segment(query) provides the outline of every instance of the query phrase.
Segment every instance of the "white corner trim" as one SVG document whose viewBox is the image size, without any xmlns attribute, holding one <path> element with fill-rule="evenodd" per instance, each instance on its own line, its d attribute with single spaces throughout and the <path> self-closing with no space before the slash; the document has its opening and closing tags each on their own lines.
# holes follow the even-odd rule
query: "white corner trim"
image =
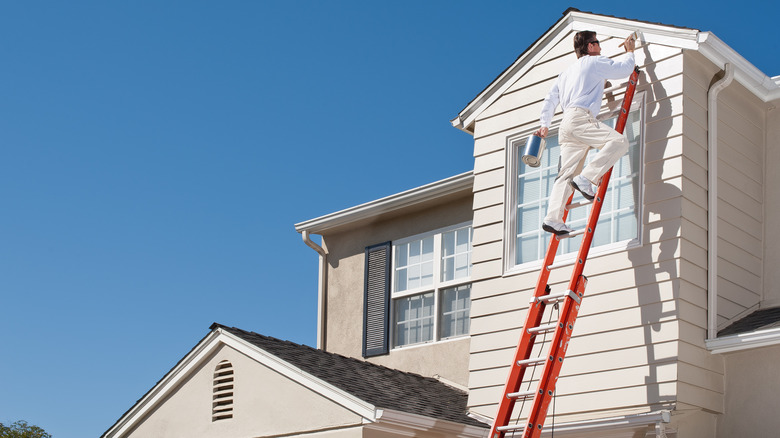
<svg viewBox="0 0 780 438">
<path fill-rule="evenodd" d="M 473 170 L 399 193 L 333 213 L 313 219 L 295 224 L 296 231 L 301 233 L 305 230 L 311 233 L 316 234 L 331 228 L 355 222 L 360 220 L 420 203 L 468 189 L 473 188 Z"/>
<path fill-rule="evenodd" d="M 474 438 L 484 438 L 487 434 L 489 430 L 487 426 L 483 428 L 430 417 L 387 409 L 379 409 L 377 412 L 377 421 L 365 426 L 368 429 L 387 432 L 395 435 L 408 436 L 418 436 L 421 431 L 430 431 L 435 432 L 443 436 L 453 437 Z"/>
<path fill-rule="evenodd" d="M 720 337 L 705 341 L 706 347 L 712 354 L 719 354 L 746 350 L 756 348 L 780 344 L 780 328 L 774 328 L 770 329 L 760 330 L 752 332 Z"/>
</svg>

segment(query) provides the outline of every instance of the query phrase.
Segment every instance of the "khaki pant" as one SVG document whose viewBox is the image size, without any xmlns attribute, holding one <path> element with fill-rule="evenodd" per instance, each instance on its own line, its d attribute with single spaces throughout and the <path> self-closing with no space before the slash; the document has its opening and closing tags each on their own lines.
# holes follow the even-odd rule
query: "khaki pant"
<svg viewBox="0 0 780 438">
<path fill-rule="evenodd" d="M 569 183 L 573 177 L 579 174 L 595 184 L 599 183 L 601 178 L 628 150 L 629 144 L 624 135 L 618 133 L 612 128 L 596 120 L 587 109 L 580 108 L 571 108 L 564 111 L 564 115 L 559 132 L 560 154 L 559 171 L 553 186 L 548 205 L 548 210 L 544 222 L 562 222 L 565 204 L 573 190 Z M 583 165 L 590 148 L 601 149 L 583 170 Z"/>
</svg>

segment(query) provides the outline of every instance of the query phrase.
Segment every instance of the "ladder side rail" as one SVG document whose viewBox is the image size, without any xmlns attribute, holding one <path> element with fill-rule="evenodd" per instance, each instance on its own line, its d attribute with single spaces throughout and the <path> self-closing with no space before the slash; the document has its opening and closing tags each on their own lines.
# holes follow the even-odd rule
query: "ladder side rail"
<svg viewBox="0 0 780 438">
<path fill-rule="evenodd" d="M 550 353 L 544 367 L 539 383 L 539 389 L 533 403 L 527 422 L 529 427 L 524 428 L 523 438 L 537 438 L 541 435 L 541 431 L 560 370 L 580 306 L 574 300 L 566 299 L 559 321 L 564 325 L 557 330 L 551 344 Z M 582 274 L 592 241 L 612 172 L 611 167 L 603 176 L 589 216 L 586 232 L 583 238 L 569 285 L 569 289 L 577 292 L 578 296 L 582 299 L 587 281 Z M 622 134 L 625 126 L 628 114 L 633 98 L 640 70 L 636 67 L 630 77 L 628 86 L 615 129 Z"/>
<path fill-rule="evenodd" d="M 573 333 L 573 326 L 580 309 L 580 304 L 574 300 L 568 298 L 564 303 L 559 321 L 559 327 L 552 340 L 549 354 L 539 381 L 537 394 L 542 396 L 535 397 L 527 421 L 527 426 L 523 432 L 522 438 L 538 438 L 541 434 L 551 400 L 554 393 L 559 374 Z M 578 296 L 582 297 L 587 283 L 586 276 L 581 276 L 574 291 Z"/>
<path fill-rule="evenodd" d="M 602 177 L 599 187 L 590 212 L 585 233 L 578 252 L 577 259 L 569 284 L 569 289 L 573 291 L 579 278 L 583 272 L 595 233 L 595 231 L 600 215 L 613 168 L 610 168 Z M 623 134 L 628 115 L 632 102 L 640 70 L 636 66 L 629 79 L 629 83 L 615 128 L 618 133 Z"/>
<path fill-rule="evenodd" d="M 516 401 L 515 397 L 510 397 L 509 394 L 518 392 L 523 380 L 527 365 L 519 365 L 519 361 L 528 359 L 534 346 L 536 336 L 528 332 L 528 328 L 538 327 L 542 318 L 546 304 L 542 301 L 535 300 L 529 306 L 522 332 L 513 360 L 510 366 L 510 372 L 504 387 L 501 401 L 488 437 L 499 438 L 504 436 L 504 432 L 496 429 L 506 425 L 510 422 Z M 561 239 L 556 236 L 552 236 L 542 265 L 533 296 L 537 298 L 546 294 L 547 283 L 550 273 L 549 266 L 553 264 Z M 568 199 L 567 204 L 572 203 L 573 193 Z M 563 220 L 568 216 L 568 210 L 565 210 Z"/>
</svg>

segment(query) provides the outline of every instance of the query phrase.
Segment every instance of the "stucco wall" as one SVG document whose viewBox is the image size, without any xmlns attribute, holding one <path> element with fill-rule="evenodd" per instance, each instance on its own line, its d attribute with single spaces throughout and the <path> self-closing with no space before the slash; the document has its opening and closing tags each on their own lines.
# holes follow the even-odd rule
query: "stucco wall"
<svg viewBox="0 0 780 438">
<path fill-rule="evenodd" d="M 780 346 L 759 348 L 726 355 L 726 390 L 728 394 L 724 413 L 719 417 L 717 438 L 744 437 L 776 437 L 780 431 L 780 417 L 777 413 L 777 408 L 780 404 L 780 380 L 777 376 L 777 365 L 780 361 Z"/>
<path fill-rule="evenodd" d="M 364 251 L 367 246 L 420 234 L 448 226 L 472 221 L 472 198 L 470 190 L 448 199 L 443 203 L 422 210 L 416 209 L 397 212 L 389 216 L 377 218 L 373 221 L 352 226 L 347 230 L 324 234 L 323 240 L 328 253 L 327 309 L 326 350 L 351 357 L 362 358 L 364 281 Z M 369 358 L 371 362 L 427 376 L 439 375 L 444 378 L 465 386 L 468 374 L 467 367 L 469 338 L 465 337 L 440 342 L 392 350 L 388 355 Z"/>
<path fill-rule="evenodd" d="M 636 60 L 643 70 L 637 92 L 644 93 L 646 126 L 643 162 L 644 192 L 642 245 L 623 251 L 599 254 L 592 250 L 585 272 L 589 282 L 557 389 L 556 414 L 563 421 L 662 409 L 674 406 L 678 387 L 678 358 L 681 331 L 695 332 L 680 323 L 680 313 L 689 313 L 705 323 L 700 310 L 688 303 L 702 304 L 701 279 L 707 256 L 693 246 L 681 243 L 680 236 L 690 231 L 692 241 L 706 244 L 706 231 L 699 226 L 700 206 L 682 196 L 686 181 L 683 174 L 687 159 L 683 153 L 684 105 L 683 53 L 681 49 L 652 43 L 636 51 Z M 541 102 L 559 72 L 575 59 L 571 45 L 573 32 L 562 36 L 529 71 L 506 90 L 503 95 L 478 117 L 475 125 L 474 240 L 474 285 L 472 291 L 472 327 L 469 408 L 492 418 L 504 383 L 539 270 L 505 273 L 503 260 L 507 139 L 526 134 L 537 128 Z M 566 288 L 572 265 L 551 271 L 549 283 L 555 292 Z M 600 31 L 603 54 L 617 54 L 618 40 Z M 708 406 L 719 407 L 717 399 L 700 401 Z M 692 278 L 685 278 L 683 272 L 688 268 Z M 620 102 L 622 89 L 613 97 Z"/>
</svg>

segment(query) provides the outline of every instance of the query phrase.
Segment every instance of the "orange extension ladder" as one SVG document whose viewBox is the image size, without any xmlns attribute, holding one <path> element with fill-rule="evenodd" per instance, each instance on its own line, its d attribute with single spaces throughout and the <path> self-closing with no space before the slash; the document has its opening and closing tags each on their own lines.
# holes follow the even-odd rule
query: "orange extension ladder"
<svg viewBox="0 0 780 438">
<path fill-rule="evenodd" d="M 560 240 L 556 235 L 551 239 L 531 302 L 499 406 L 498 412 L 489 435 L 490 438 L 503 438 L 507 432 L 518 433 L 522 431 L 522 438 L 536 438 L 541 435 L 548 409 L 570 340 L 587 282 L 586 277 L 582 274 L 592 241 L 612 171 L 611 168 L 603 177 L 591 209 L 586 228 L 572 233 L 568 237 L 584 234 L 567 291 L 553 294 L 547 282 Z M 618 133 L 623 133 L 637 83 L 640 70 L 636 67 L 629 79 L 628 86 L 615 128 Z M 526 369 L 542 365 L 543 370 L 538 382 L 538 388 L 534 391 L 519 391 Z M 522 424 L 509 424 L 517 400 L 533 400 L 527 420 Z M 537 358 L 530 358 L 537 334 L 553 333 L 548 354 Z M 562 303 L 557 323 L 541 324 L 544 311 L 547 305 Z M 573 194 L 567 202 L 568 206 L 563 218 L 565 222 L 569 209 L 576 206 L 571 204 Z"/>
</svg>

